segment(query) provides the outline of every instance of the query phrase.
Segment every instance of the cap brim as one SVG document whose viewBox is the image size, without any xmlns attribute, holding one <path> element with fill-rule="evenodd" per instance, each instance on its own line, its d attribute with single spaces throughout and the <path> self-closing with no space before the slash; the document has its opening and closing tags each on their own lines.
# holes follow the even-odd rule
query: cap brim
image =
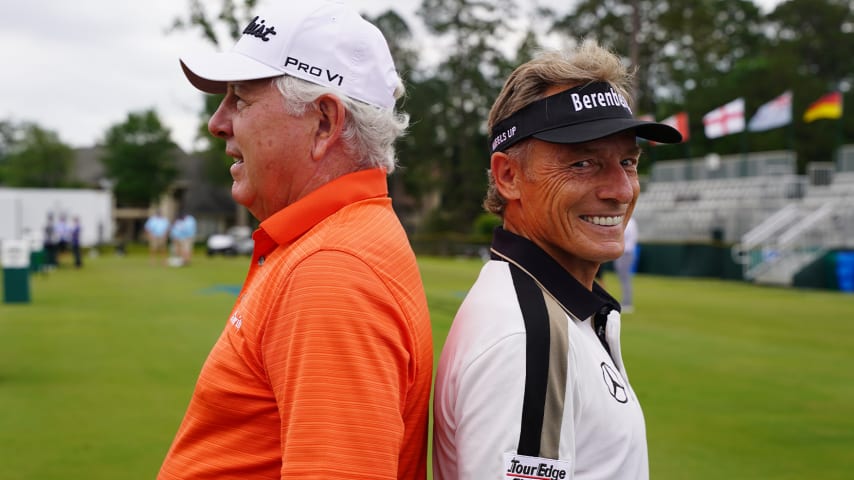
<svg viewBox="0 0 854 480">
<path fill-rule="evenodd" d="M 198 89 L 207 93 L 217 94 L 226 93 L 228 82 L 244 81 L 275 77 L 285 73 L 241 54 L 233 52 L 218 53 L 200 54 L 181 58 L 180 62 L 182 69 L 190 83 Z"/>
<path fill-rule="evenodd" d="M 660 143 L 680 143 L 683 139 L 681 133 L 676 129 L 666 124 L 646 121 L 629 118 L 608 118 L 551 129 L 533 134 L 532 137 L 545 141 L 555 143 L 581 143 L 598 139 L 627 130 L 634 129 L 637 137 Z"/>
</svg>

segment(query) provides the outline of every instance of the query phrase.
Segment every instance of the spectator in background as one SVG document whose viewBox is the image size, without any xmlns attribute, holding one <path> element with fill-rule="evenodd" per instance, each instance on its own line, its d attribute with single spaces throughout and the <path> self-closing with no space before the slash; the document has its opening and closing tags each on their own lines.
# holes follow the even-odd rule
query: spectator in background
<svg viewBox="0 0 854 480">
<path fill-rule="evenodd" d="M 61 267 L 63 255 L 70 249 L 71 233 L 71 227 L 68 223 L 66 213 L 60 213 L 54 225 L 54 233 L 57 240 L 56 249 L 56 265 Z"/>
<path fill-rule="evenodd" d="M 81 243 L 80 245 L 81 237 L 81 226 L 79 217 L 75 216 L 72 220 L 72 224 L 69 230 L 69 242 L 75 267 L 78 268 L 82 267 Z"/>
<path fill-rule="evenodd" d="M 57 251 L 59 241 L 55 227 L 54 217 L 52 213 L 48 213 L 44 229 L 44 240 L 43 238 L 45 255 L 45 270 L 50 271 L 58 266 Z"/>
<path fill-rule="evenodd" d="M 192 257 L 197 229 L 197 225 L 196 220 L 193 215 L 186 213 L 182 216 L 182 219 L 184 234 L 181 240 L 181 257 L 184 265 L 190 264 Z"/>
<path fill-rule="evenodd" d="M 618 277 L 621 287 L 621 305 L 623 313 L 631 313 L 634 311 L 633 294 L 633 278 L 636 259 L 639 232 L 635 218 L 630 218 L 625 228 L 624 235 L 624 251 L 621 257 L 614 261 L 614 267 Z"/>
<path fill-rule="evenodd" d="M 168 235 L 171 248 L 170 249 L 167 262 L 169 266 L 177 267 L 178 266 L 183 266 L 183 244 L 182 242 L 184 233 L 183 218 L 180 214 L 171 224 Z"/>
<path fill-rule="evenodd" d="M 432 332 L 426 300 L 414 253 L 388 195 L 387 176 L 395 167 L 394 143 L 408 125 L 408 116 L 394 110 L 404 88 L 382 33 L 343 2 L 272 2 L 252 20 L 231 52 L 183 57 L 180 62 L 189 81 L 201 91 L 225 95 L 208 124 L 210 133 L 224 141 L 226 154 L 234 158 L 232 196 L 259 220 L 249 272 L 223 332 L 201 370 L 193 397 L 159 473 L 160 480 L 227 479 L 325 479 L 422 480 L 426 478 L 427 431 L 433 360 Z"/>
<path fill-rule="evenodd" d="M 170 230 L 170 237 L 174 251 L 174 257 L 170 259 L 170 265 L 181 266 L 188 265 L 191 260 L 193 247 L 196 231 L 196 222 L 194 216 L 182 212 L 174 222 Z"/>
<path fill-rule="evenodd" d="M 147 220 L 144 226 L 144 230 L 148 241 L 150 258 L 152 263 L 159 263 L 165 261 L 168 254 L 168 236 L 170 224 L 168 219 L 161 214 L 160 210 L 156 210 Z"/>
</svg>

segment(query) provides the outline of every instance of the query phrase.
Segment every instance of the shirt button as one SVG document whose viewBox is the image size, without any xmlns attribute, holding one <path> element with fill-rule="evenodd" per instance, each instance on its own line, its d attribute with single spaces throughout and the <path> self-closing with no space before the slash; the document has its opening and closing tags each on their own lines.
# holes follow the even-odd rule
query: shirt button
<svg viewBox="0 0 854 480">
<path fill-rule="evenodd" d="M 261 266 L 264 264 L 265 258 L 264 256 L 260 256 L 258 260 L 258 265 Z"/>
</svg>

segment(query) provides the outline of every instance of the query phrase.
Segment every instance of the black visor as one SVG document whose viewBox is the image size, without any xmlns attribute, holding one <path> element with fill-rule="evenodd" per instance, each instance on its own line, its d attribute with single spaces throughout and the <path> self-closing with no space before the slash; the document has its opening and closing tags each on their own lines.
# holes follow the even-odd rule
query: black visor
<svg viewBox="0 0 854 480">
<path fill-rule="evenodd" d="M 635 119 L 626 99 L 606 82 L 595 82 L 572 88 L 531 103 L 497 124 L 492 130 L 490 140 L 490 153 L 502 151 L 524 139 L 530 137 L 553 143 L 582 143 L 631 129 L 635 130 L 636 136 L 660 143 L 680 143 L 683 137 L 677 129 L 665 124 Z"/>
</svg>

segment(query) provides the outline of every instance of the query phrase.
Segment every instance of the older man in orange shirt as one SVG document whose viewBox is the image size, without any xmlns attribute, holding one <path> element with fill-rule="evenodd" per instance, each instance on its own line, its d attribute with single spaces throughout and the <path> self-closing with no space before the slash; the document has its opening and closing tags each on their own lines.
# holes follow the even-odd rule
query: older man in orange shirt
<svg viewBox="0 0 854 480">
<path fill-rule="evenodd" d="M 188 80 L 201 91 L 226 94 L 209 123 L 210 133 L 226 141 L 226 153 L 234 158 L 232 196 L 262 222 L 254 235 L 255 249 L 246 281 L 222 333 L 204 365 L 187 412 L 159 473 L 160 479 L 254 478 L 426 479 L 426 437 L 432 366 L 432 338 L 424 291 L 413 252 L 388 198 L 386 176 L 395 167 L 394 141 L 406 127 L 409 117 L 395 111 L 395 101 L 404 92 L 382 33 L 343 4 L 322 2 L 278 3 L 252 20 L 231 52 L 181 59 Z"/>
</svg>

